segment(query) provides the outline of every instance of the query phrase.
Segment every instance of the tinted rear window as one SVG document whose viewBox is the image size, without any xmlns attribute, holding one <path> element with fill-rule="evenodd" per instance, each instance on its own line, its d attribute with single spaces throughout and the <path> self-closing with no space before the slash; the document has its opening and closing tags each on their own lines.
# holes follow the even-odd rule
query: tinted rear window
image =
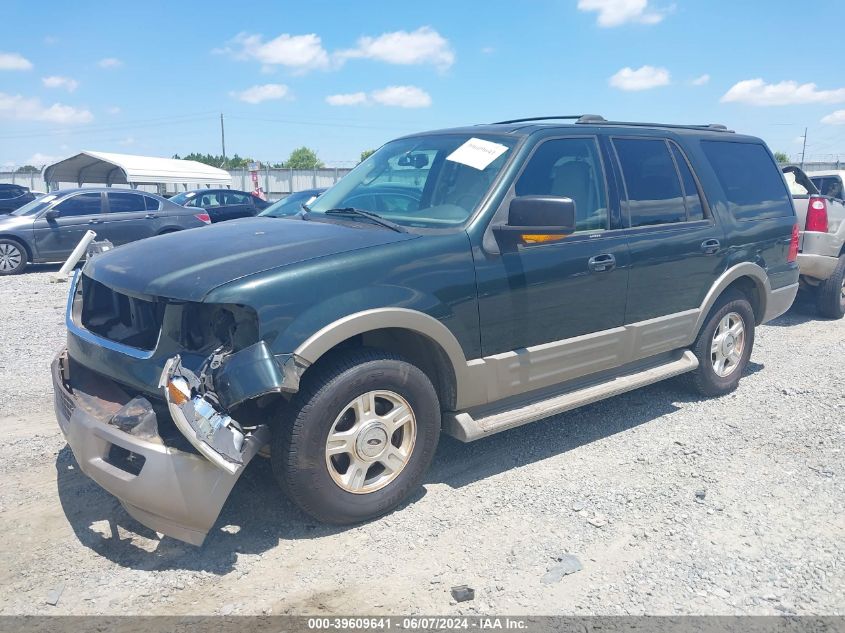
<svg viewBox="0 0 845 633">
<path fill-rule="evenodd" d="M 788 216 L 794 213 L 790 195 L 780 171 L 764 146 L 753 143 L 742 143 L 723 141 L 702 141 L 701 146 L 710 162 L 721 185 L 728 202 L 729 209 L 736 219 L 745 221 Z"/>
</svg>

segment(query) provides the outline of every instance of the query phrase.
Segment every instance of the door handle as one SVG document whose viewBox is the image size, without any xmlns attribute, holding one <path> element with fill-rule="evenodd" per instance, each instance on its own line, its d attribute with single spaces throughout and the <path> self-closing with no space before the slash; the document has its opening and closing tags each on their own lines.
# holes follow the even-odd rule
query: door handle
<svg viewBox="0 0 845 633">
<path fill-rule="evenodd" d="M 103 221 L 101 220 L 97 220 L 91 219 L 93 220 L 89 220 L 88 223 L 90 225 L 94 225 L 103 223 Z"/>
<path fill-rule="evenodd" d="M 160 216 L 151 213 L 149 214 L 147 214 L 143 217 L 146 219 L 154 219 Z"/>
<path fill-rule="evenodd" d="M 588 264 L 589 269 L 593 272 L 608 272 L 613 270 L 616 265 L 616 259 L 614 255 L 610 254 L 600 254 L 589 259 Z"/>
<path fill-rule="evenodd" d="M 714 254 L 718 252 L 721 246 L 719 240 L 715 239 L 708 239 L 701 243 L 701 248 L 702 252 L 709 255 Z"/>
</svg>

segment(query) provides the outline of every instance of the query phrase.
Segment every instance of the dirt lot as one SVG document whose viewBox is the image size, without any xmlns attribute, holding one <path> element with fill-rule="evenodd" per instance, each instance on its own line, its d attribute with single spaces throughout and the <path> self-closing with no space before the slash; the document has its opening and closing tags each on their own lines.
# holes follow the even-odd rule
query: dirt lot
<svg viewBox="0 0 845 633">
<path fill-rule="evenodd" d="M 845 380 L 845 322 L 819 321 L 805 302 L 759 332 L 752 362 L 738 392 L 720 399 L 702 400 L 685 391 L 679 380 L 668 382 L 468 445 L 444 438 L 423 488 L 411 501 L 386 518 L 346 529 L 317 525 L 286 501 L 273 483 L 268 463 L 257 459 L 240 480 L 205 546 L 198 549 L 152 533 L 129 518 L 117 502 L 80 473 L 52 417 L 48 364 L 63 339 L 64 285 L 51 284 L 45 270 L 0 280 L 0 534 L 0 614 L 152 614 L 269 613 L 402 614 L 406 613 L 613 614 L 845 614 Z M 557 581 L 543 577 L 566 553 L 576 556 L 584 568 Z M 454 605 L 448 589 L 461 583 L 476 588 L 476 600 Z M 53 590 L 62 593 L 56 607 L 45 602 Z"/>
</svg>

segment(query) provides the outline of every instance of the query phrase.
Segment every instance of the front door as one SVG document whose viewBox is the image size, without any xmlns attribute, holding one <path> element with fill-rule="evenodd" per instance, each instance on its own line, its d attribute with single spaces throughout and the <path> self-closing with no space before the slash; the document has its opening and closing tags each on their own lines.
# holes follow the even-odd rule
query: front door
<svg viewBox="0 0 845 633">
<path fill-rule="evenodd" d="M 544 386 L 615 366 L 621 357 L 623 338 L 619 329 L 624 319 L 629 260 L 627 241 L 622 231 L 613 230 L 603 162 L 596 137 L 580 137 L 547 139 L 536 148 L 511 190 L 512 195 L 545 195 L 572 198 L 576 208 L 576 233 L 554 241 L 519 244 L 515 250 L 477 256 L 476 263 L 482 350 L 485 357 L 500 355 L 503 363 L 499 378 L 506 395 Z"/>
<path fill-rule="evenodd" d="M 57 261 L 67 258 L 88 230 L 97 231 L 104 220 L 103 196 L 102 192 L 91 192 L 70 195 L 49 208 L 57 215 L 47 220 L 43 211 L 33 225 L 36 247 L 40 260 Z"/>
<path fill-rule="evenodd" d="M 687 157 L 675 141 L 640 137 L 636 138 L 613 138 L 612 143 L 620 165 L 625 200 L 623 206 L 629 227 L 627 231 L 631 260 L 625 323 L 630 324 L 661 317 L 676 317 L 679 337 L 686 334 L 684 327 L 695 322 L 694 315 L 684 316 L 679 313 L 699 308 L 715 280 L 727 267 L 727 249 L 723 231 L 715 222 L 708 211 Z M 666 336 L 674 336 L 666 329 Z"/>
</svg>

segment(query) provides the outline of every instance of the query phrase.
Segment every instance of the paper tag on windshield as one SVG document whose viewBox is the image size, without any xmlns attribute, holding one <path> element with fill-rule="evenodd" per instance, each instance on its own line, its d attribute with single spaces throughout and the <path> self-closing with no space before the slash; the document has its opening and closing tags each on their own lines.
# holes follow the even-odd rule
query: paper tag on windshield
<svg viewBox="0 0 845 633">
<path fill-rule="evenodd" d="M 467 141 L 451 153 L 446 159 L 447 160 L 460 163 L 482 171 L 501 155 L 508 150 L 507 146 L 493 142 L 473 137 Z"/>
</svg>

